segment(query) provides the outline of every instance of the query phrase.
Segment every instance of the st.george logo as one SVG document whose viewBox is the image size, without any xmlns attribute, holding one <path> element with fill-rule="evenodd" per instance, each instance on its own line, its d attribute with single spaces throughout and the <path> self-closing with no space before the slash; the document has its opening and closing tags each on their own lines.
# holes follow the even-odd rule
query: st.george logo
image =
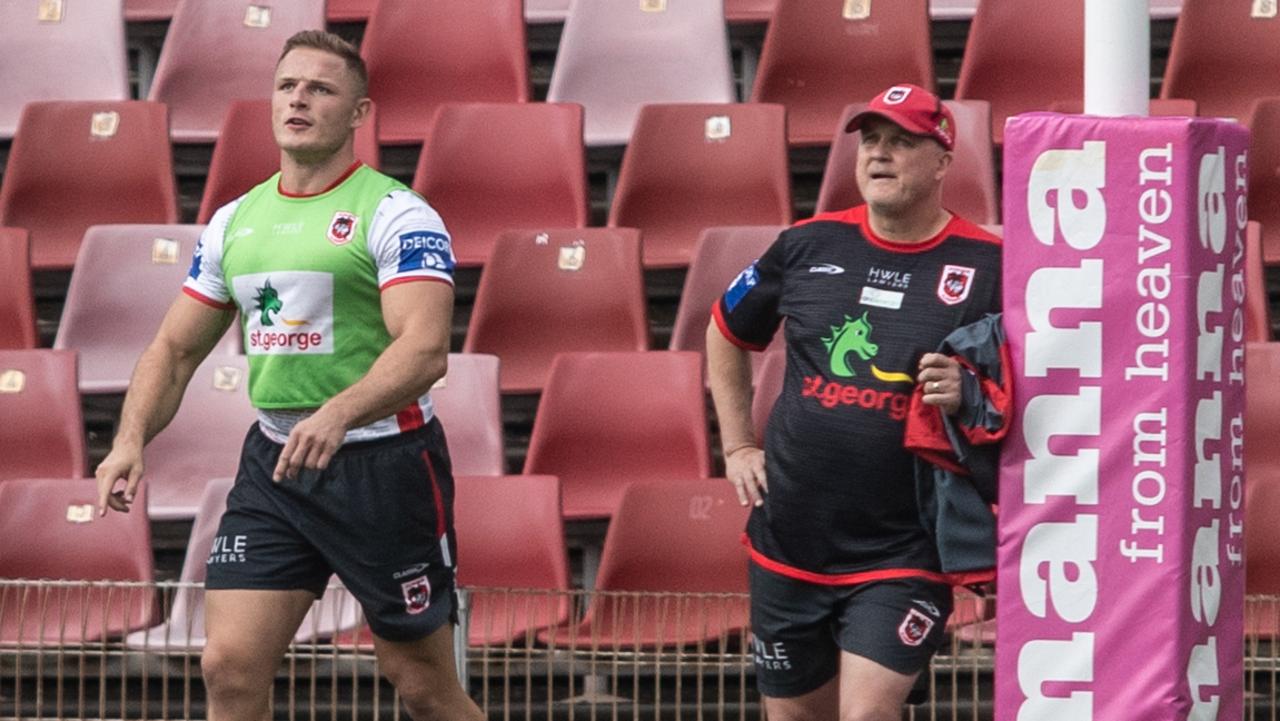
<svg viewBox="0 0 1280 721">
<path fill-rule="evenodd" d="M 334 214 L 327 232 L 327 239 L 335 245 L 343 245 L 349 242 L 353 238 L 358 221 L 358 217 L 348 212 L 338 211 Z"/>
<path fill-rule="evenodd" d="M 976 272 L 974 268 L 954 265 L 946 265 L 942 272 L 937 291 L 938 298 L 948 305 L 956 305 L 967 299 L 970 293 L 974 276 Z"/>
</svg>

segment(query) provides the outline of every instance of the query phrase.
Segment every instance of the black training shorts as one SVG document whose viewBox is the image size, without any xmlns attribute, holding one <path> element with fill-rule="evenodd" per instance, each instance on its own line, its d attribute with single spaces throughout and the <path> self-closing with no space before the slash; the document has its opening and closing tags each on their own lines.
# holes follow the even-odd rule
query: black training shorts
<svg viewBox="0 0 1280 721">
<path fill-rule="evenodd" d="M 336 453 L 324 471 L 301 470 L 296 478 L 273 482 L 272 474 L 283 446 L 268 439 L 254 423 L 246 438 L 237 476 L 207 566 L 207 589 L 309 590 L 319 597 L 334 572 L 361 604 L 370 627 L 377 636 L 392 641 L 410 641 L 425 637 L 455 617 L 454 580 L 456 545 L 452 523 L 453 482 L 444 433 L 438 420 L 433 419 L 424 427 L 384 439 L 346 444 Z"/>
<path fill-rule="evenodd" d="M 945 623 L 953 608 L 951 587 L 919 578 L 879 581 L 849 586 L 829 586 L 793 579 L 750 564 L 752 648 L 758 687 L 763 695 L 776 698 L 796 697 L 820 688 L 838 674 L 841 650 L 873 661 L 896 672 L 909 675 L 923 671 L 943 640 Z"/>
</svg>

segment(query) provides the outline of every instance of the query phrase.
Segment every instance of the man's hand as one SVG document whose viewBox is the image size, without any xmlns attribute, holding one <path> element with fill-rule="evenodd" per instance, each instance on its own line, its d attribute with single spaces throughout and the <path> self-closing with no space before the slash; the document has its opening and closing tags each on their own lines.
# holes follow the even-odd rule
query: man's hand
<svg viewBox="0 0 1280 721">
<path fill-rule="evenodd" d="M 285 478 L 295 479 L 300 469 L 325 469 L 343 441 L 347 430 L 347 424 L 325 406 L 294 426 L 280 455 L 272 479 L 277 482 Z"/>
<path fill-rule="evenodd" d="M 735 448 L 725 456 L 727 478 L 734 486 L 742 506 L 752 505 L 757 506 L 763 505 L 763 495 L 768 492 L 765 465 L 764 451 L 757 447 L 748 445 Z"/>
<path fill-rule="evenodd" d="M 144 471 L 141 445 L 116 442 L 108 455 L 97 468 L 95 472 L 99 493 L 97 508 L 99 517 L 105 516 L 108 507 L 114 510 L 127 513 L 134 499 L 138 485 Z M 123 490 L 114 490 L 119 480 L 125 480 L 126 484 Z"/>
<path fill-rule="evenodd" d="M 922 399 L 925 404 L 937 406 L 948 415 L 953 415 L 959 410 L 961 402 L 961 366 L 954 358 L 938 353 L 927 353 L 922 356 L 919 366 L 920 370 L 917 380 L 925 392 Z"/>
</svg>

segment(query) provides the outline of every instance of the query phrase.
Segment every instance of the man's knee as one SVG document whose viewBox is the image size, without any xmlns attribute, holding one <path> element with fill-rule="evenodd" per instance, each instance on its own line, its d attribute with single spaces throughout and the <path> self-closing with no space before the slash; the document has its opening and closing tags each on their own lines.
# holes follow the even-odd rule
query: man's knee
<svg viewBox="0 0 1280 721">
<path fill-rule="evenodd" d="M 902 714 L 901 706 L 882 705 L 874 707 L 849 708 L 841 713 L 841 721 L 900 721 Z"/>
<path fill-rule="evenodd" d="M 228 647 L 224 644 L 209 643 L 204 650 L 201 657 L 201 670 L 204 682 L 210 693 L 217 695 L 230 694 L 247 694 L 260 693 L 269 687 L 273 678 L 273 674 L 264 672 L 258 659 L 253 658 L 242 652 Z"/>
</svg>

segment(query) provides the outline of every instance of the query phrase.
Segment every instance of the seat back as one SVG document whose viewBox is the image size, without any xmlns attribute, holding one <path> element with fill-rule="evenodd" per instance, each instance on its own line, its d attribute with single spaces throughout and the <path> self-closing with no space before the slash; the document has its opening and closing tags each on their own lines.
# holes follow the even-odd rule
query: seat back
<svg viewBox="0 0 1280 721">
<path fill-rule="evenodd" d="M 750 102 L 781 103 L 787 107 L 788 137 L 792 145 L 830 145 L 843 111 L 850 99 L 874 97 L 892 85 L 910 83 L 932 90 L 934 86 L 933 58 L 928 0 L 910 0 L 852 5 L 842 0 L 778 0 L 764 40 Z"/>
<path fill-rule="evenodd" d="M 1175 27 L 1161 92 L 1163 98 L 1188 98 L 1197 101 L 1201 115 L 1213 117 L 1228 117 L 1243 121 L 1248 117 L 1253 102 L 1261 98 L 1280 95 L 1280 79 L 1273 73 L 1258 72 L 1258 68 L 1273 67 L 1280 62 L 1280 21 L 1273 4 L 1269 14 L 1259 11 L 1264 4 L 1249 0 L 1183 0 Z"/>
<path fill-rule="evenodd" d="M 211 2 L 204 0 L 180 0 L 168 29 L 148 98 L 167 104 L 170 109 L 173 141 L 183 143 L 209 143 L 215 141 L 229 105 L 235 99 L 269 98 L 272 92 L 274 70 L 286 40 L 299 31 L 325 27 L 325 0 L 289 0 L 268 5 L 242 0 Z"/>
<path fill-rule="evenodd" d="M 446 432 L 453 474 L 457 476 L 476 476 L 501 475 L 505 468 L 503 432 L 499 385 L 499 359 L 495 356 L 476 353 L 449 354 L 447 373 L 442 383 L 430 391 L 435 410 Z"/>
<path fill-rule="evenodd" d="M 70 644 L 100 640 L 151 625 L 154 613 L 153 560 L 149 526 L 145 514 L 111 512 L 99 518 L 96 509 L 98 484 L 92 479 L 11 479 L 0 485 L 0 578 L 78 581 L 82 583 L 0 587 L 0 643 Z M 134 582 L 130 587 L 105 587 L 92 582 Z M 138 502 L 145 504 L 146 484 L 139 486 Z"/>
<path fill-rule="evenodd" d="M 1245 245 L 1245 339 L 1249 341 L 1266 342 L 1272 340 L 1272 330 L 1264 264 L 1262 255 L 1262 229 L 1260 224 L 1251 220 L 1246 226 Z"/>
<path fill-rule="evenodd" d="M 181 406 L 169 425 L 148 444 L 146 455 L 148 480 L 151 492 L 148 514 L 155 520 L 187 520 L 196 516 L 205 487 L 211 479 L 235 474 L 246 432 L 257 418 L 248 396 L 248 361 L 243 355 L 211 355 L 197 368 L 187 388 Z"/>
<path fill-rule="evenodd" d="M 698 239 L 682 289 L 669 345 L 669 349 L 705 352 L 705 335 L 713 305 L 742 270 L 762 255 L 786 227 L 778 225 L 763 226 L 714 227 L 705 229 Z"/>
<path fill-rule="evenodd" d="M 525 18 L 527 23 L 536 24 L 563 23 L 567 18 L 570 4 L 570 0 L 525 0 Z"/>
<path fill-rule="evenodd" d="M 584 227 L 588 221 L 586 173 L 582 137 L 582 108 L 571 104 L 466 103 L 442 105 L 435 114 L 412 184 L 445 219 L 459 265 L 477 266 L 487 261 L 497 235 L 507 230 L 519 229 Z"/>
<path fill-rule="evenodd" d="M 778 0 L 724 0 L 726 21 L 731 24 L 764 23 L 770 22 L 776 7 Z"/>
<path fill-rule="evenodd" d="M 627 483 L 679 478 L 706 478 L 711 472 L 700 355 L 694 353 L 670 351 L 643 352 L 565 353 L 556 357 L 537 409 L 524 473 L 556 475 L 561 479 L 565 519 L 603 518 L 612 515 Z"/>
<path fill-rule="evenodd" d="M 99 225 L 87 229 L 71 279 L 53 348 L 80 352 L 80 390 L 84 394 L 125 392 L 139 357 L 151 342 L 186 277 L 203 225 Z M 236 330 L 228 330 L 213 352 L 219 356 L 238 352 L 240 341 Z"/>
<path fill-rule="evenodd" d="M 1246 512 L 1245 529 L 1247 594 L 1280 594 L 1280 537 L 1274 515 L 1280 511 L 1280 448 L 1275 440 L 1280 436 L 1280 395 L 1274 392 L 1280 382 L 1280 343 L 1270 342 L 1262 343 L 1255 342 L 1246 344 L 1246 394 L 1244 431 Z"/>
<path fill-rule="evenodd" d="M 1001 144 L 1006 117 L 1025 112 L 1048 109 L 1053 102 L 1083 98 L 1084 52 L 1084 0 L 981 0 L 971 24 L 954 98 L 990 101 L 993 139 Z"/>
<path fill-rule="evenodd" d="M 741 505 L 727 479 L 678 480 L 628 486 L 607 532 L 594 596 L 571 644 L 616 647 L 669 647 L 722 639 L 747 627 L 749 618 L 747 598 L 747 555 L 740 541 L 750 511 Z M 548 642 L 557 643 L 554 632 Z"/>
<path fill-rule="evenodd" d="M 553 476 L 535 475 L 531 476 L 457 476 L 455 480 L 454 514 L 460 560 L 457 582 L 466 588 L 495 590 L 473 592 L 470 622 L 470 641 L 472 645 L 492 644 L 523 639 L 530 632 L 568 620 L 570 577 L 561 513 L 559 480 Z"/>
<path fill-rule="evenodd" d="M 36 347 L 38 342 L 30 260 L 29 236 L 24 228 L 0 228 L 0 350 L 32 349 Z"/>
<path fill-rule="evenodd" d="M 627 145 L 641 107 L 650 103 L 733 103 L 736 99 L 722 0 L 703 0 L 699 2 L 639 2 L 635 0 L 576 0 L 570 7 L 550 81 L 548 101 L 580 103 L 585 107 L 585 141 L 588 146 Z"/>
<path fill-rule="evenodd" d="M 30 103 L 25 108 L 10 152 L 0 192 L 0 225 L 23 227 L 30 231 L 32 266 L 35 270 L 68 269 L 73 265 L 84 233 L 90 225 L 113 223 L 177 223 L 177 198 L 168 132 L 168 113 L 162 104 L 137 101 L 108 102 L 78 101 Z"/>
<path fill-rule="evenodd" d="M 1252 131 L 1249 152 L 1249 164 L 1248 209 L 1250 219 L 1260 222 L 1262 235 L 1262 257 L 1267 266 L 1280 264 L 1280 98 L 1267 98 L 1256 102 L 1249 117 L 1249 125 Z"/>
<path fill-rule="evenodd" d="M 77 389 L 77 358 L 74 352 L 50 350 L 0 351 L 0 417 L 6 421 L 0 424 L 0 479 L 40 477 L 82 478 L 86 472 L 86 448 L 80 398 Z"/>
<path fill-rule="evenodd" d="M 93 0 L 81 3 L 42 3 L 31 0 L 10 0 L 0 3 L 0 41 L 5 49 L 6 59 L 0 66 L 0 139 L 13 138 L 23 106 L 28 102 L 52 100 L 128 100 L 130 96 L 124 18 L 121 0 Z"/>
<path fill-rule="evenodd" d="M 129 22 L 150 22 L 167 21 L 172 18 L 176 10 L 179 0 L 124 0 L 124 19 Z"/>
<path fill-rule="evenodd" d="M 609 227 L 638 227 L 644 239 L 645 267 L 680 267 L 688 265 L 697 238 L 706 227 L 733 225 L 787 225 L 792 221 L 791 189 L 786 140 L 786 115 L 784 107 L 774 104 L 691 105 L 647 105 L 641 110 L 632 141 L 625 151 L 608 219 Z"/>
<path fill-rule="evenodd" d="M 501 388 L 504 393 L 541 392 L 556 354 L 573 351 L 643 351 L 649 349 L 649 331 L 639 232 L 632 229 L 585 229 L 510 231 L 499 236 L 479 284 L 464 347 L 465 352 L 491 353 L 501 357 Z"/>
<path fill-rule="evenodd" d="M 280 150 L 276 143 L 271 125 L 271 102 L 269 98 L 250 100 L 236 100 L 229 103 L 209 165 L 209 170 L 197 216 L 197 223 L 208 223 L 217 209 L 239 197 L 255 186 L 271 177 L 280 169 Z M 355 133 L 355 151 L 357 159 L 375 169 L 379 167 L 379 149 L 376 137 L 376 107 L 366 121 Z"/>
<path fill-rule="evenodd" d="M 454 0 L 379 0 L 366 28 L 361 47 L 370 74 L 370 94 L 380 105 L 379 139 L 384 144 L 417 144 L 428 134 L 428 123 L 437 107 L 448 102 L 493 103 L 525 102 L 530 99 L 528 60 L 522 0 L 488 0 L 484 2 L 458 2 Z"/>
<path fill-rule="evenodd" d="M 966 100 L 962 101 L 943 101 L 954 115 L 956 126 L 954 157 L 943 185 L 943 206 L 978 225 L 999 223 L 1000 198 L 997 183 L 990 130 L 991 122 L 991 106 L 985 101 Z M 816 212 L 829 212 L 856 206 L 864 201 L 857 187 L 855 174 L 860 132 L 846 133 L 841 130 L 837 133 L 829 155 L 818 197 Z M 867 106 L 863 103 L 848 106 L 838 126 L 843 129 L 851 118 Z"/>
<path fill-rule="evenodd" d="M 327 0 L 326 16 L 329 23 L 367 23 L 379 1 L 377 0 Z"/>
</svg>

